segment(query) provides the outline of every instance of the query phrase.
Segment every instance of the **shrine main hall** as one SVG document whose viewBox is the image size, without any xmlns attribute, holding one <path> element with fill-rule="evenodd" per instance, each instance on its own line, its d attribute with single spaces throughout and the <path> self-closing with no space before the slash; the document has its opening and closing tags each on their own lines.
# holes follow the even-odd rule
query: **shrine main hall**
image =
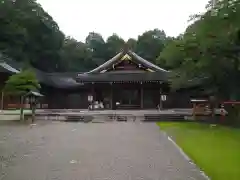
<svg viewBox="0 0 240 180">
<path fill-rule="evenodd" d="M 94 102 L 102 102 L 104 109 L 155 109 L 160 107 L 163 108 L 176 108 L 179 106 L 183 107 L 184 103 L 187 107 L 188 105 L 189 94 L 184 93 L 171 93 L 170 90 L 169 74 L 170 72 L 144 59 L 135 53 L 129 50 L 123 50 L 111 59 L 107 61 L 103 64 L 87 72 L 81 73 L 74 72 L 58 73 L 46 73 L 34 68 L 36 75 L 41 85 L 40 93 L 45 96 L 40 101 L 40 108 L 59 109 L 85 109 L 89 108 L 89 97 L 91 97 Z M 21 71 L 21 67 L 12 62 L 0 61 L 0 88 L 3 88 L 5 82 L 10 75 Z M 4 96 L 4 109 L 8 108 L 8 104 L 13 102 L 8 98 Z"/>
</svg>

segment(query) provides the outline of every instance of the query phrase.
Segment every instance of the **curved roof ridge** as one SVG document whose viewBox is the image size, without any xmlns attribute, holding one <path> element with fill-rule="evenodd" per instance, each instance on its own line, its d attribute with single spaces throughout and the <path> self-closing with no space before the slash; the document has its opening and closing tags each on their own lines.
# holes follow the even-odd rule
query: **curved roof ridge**
<svg viewBox="0 0 240 180">
<path fill-rule="evenodd" d="M 0 62 L 0 66 L 7 71 L 11 72 L 12 73 L 19 73 L 20 71 L 14 68 L 5 62 Z"/>
<path fill-rule="evenodd" d="M 119 59 L 119 56 L 120 58 L 123 54 L 122 50 L 121 52 L 120 52 L 112 58 L 101 65 L 90 71 L 83 73 L 84 74 L 88 74 L 97 72 L 102 70 L 107 66 L 113 63 Z"/>
<path fill-rule="evenodd" d="M 130 50 L 129 51 L 131 54 L 133 56 L 140 61 L 145 64 L 148 65 L 148 66 L 153 68 L 159 71 L 165 72 L 169 72 L 169 71 L 159 67 L 159 66 L 156 65 L 148 61 L 140 56 L 134 52 Z"/>
<path fill-rule="evenodd" d="M 163 72 L 169 72 L 169 71 L 159 67 L 159 66 L 156 65 L 139 56 L 139 55 L 134 52 L 130 50 L 126 50 L 122 51 L 109 60 L 94 69 L 87 72 L 81 74 L 89 74 L 99 72 L 108 66 L 112 64 L 116 61 L 119 60 L 120 57 L 126 54 L 130 55 L 131 56 L 140 62 L 144 64 L 150 68 L 154 68 L 152 69 Z"/>
</svg>

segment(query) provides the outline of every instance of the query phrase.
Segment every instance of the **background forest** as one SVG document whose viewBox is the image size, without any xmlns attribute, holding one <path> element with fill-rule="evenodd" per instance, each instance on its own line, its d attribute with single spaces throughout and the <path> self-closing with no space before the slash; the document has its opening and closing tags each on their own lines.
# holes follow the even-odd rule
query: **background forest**
<svg viewBox="0 0 240 180">
<path fill-rule="evenodd" d="M 239 65 L 240 23 L 240 4 L 239 0 L 220 0 L 210 1 L 206 6 L 206 12 L 202 14 L 196 14 L 191 17 L 191 25 L 186 29 L 185 33 L 181 34 L 177 37 L 171 37 L 167 36 L 164 30 L 157 29 L 149 30 L 138 36 L 137 39 L 130 38 L 125 42 L 118 34 L 113 34 L 105 40 L 100 33 L 94 32 L 90 32 L 86 38 L 85 42 L 80 42 L 72 37 L 68 37 L 59 29 L 58 25 L 50 15 L 34 0 L 0 0 L 0 51 L 3 56 L 7 56 L 15 60 L 28 66 L 32 66 L 46 72 L 60 72 L 73 71 L 81 72 L 89 70 L 103 63 L 111 58 L 119 52 L 123 47 L 127 46 L 133 51 L 144 58 L 166 69 L 170 70 L 174 74 L 173 78 L 175 86 L 182 86 L 189 79 L 202 78 L 207 87 L 220 96 L 227 98 L 236 98 L 239 93 L 240 63 Z"/>
</svg>

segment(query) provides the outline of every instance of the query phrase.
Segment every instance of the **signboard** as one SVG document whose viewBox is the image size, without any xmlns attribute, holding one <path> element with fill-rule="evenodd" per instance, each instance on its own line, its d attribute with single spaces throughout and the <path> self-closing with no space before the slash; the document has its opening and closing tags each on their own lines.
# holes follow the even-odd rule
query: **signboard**
<svg viewBox="0 0 240 180">
<path fill-rule="evenodd" d="M 167 100 L 167 96 L 165 95 L 161 95 L 161 99 L 162 101 L 166 101 Z"/>
<path fill-rule="evenodd" d="M 93 101 L 93 96 L 92 95 L 88 95 L 88 101 L 91 102 Z"/>
</svg>

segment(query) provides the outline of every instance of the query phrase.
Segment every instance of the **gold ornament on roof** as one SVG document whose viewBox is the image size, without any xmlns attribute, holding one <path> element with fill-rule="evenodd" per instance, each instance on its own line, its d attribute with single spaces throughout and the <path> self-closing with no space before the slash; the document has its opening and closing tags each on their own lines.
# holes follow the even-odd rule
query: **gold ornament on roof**
<svg viewBox="0 0 240 180">
<path fill-rule="evenodd" d="M 132 58 L 127 54 L 126 54 L 120 59 L 123 60 L 132 60 Z"/>
</svg>

